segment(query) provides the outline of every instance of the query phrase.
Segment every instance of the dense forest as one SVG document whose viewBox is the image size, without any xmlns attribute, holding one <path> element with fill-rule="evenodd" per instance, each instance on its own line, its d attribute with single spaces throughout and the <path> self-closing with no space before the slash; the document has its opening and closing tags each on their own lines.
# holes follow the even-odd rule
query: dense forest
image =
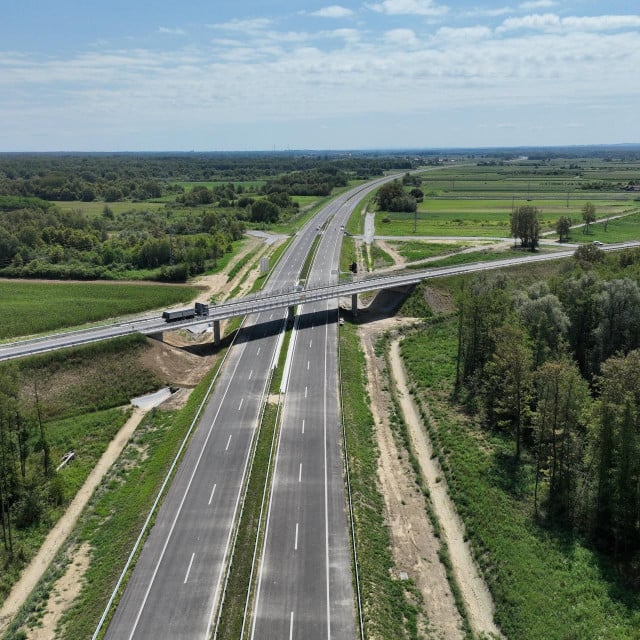
<svg viewBox="0 0 640 640">
<path fill-rule="evenodd" d="M 263 225 L 290 220 L 301 211 L 297 196 L 324 197 L 353 180 L 377 176 L 389 169 L 409 169 L 422 160 L 418 157 L 338 154 L 330 156 L 291 154 L 188 154 L 174 155 L 92 154 L 70 155 L 42 154 L 0 154 L 0 277 L 98 279 L 143 278 L 177 282 L 215 267 L 219 259 L 241 238 L 247 225 Z"/>
<path fill-rule="evenodd" d="M 469 410 L 480 415 L 487 429 L 508 435 L 513 441 L 513 458 L 503 462 L 513 474 L 532 472 L 532 510 L 541 521 L 582 535 L 596 547 L 615 558 L 632 584 L 640 578 L 640 380 L 637 374 L 640 367 L 640 251 L 635 249 L 608 256 L 592 245 L 577 250 L 575 260 L 548 282 L 538 282 L 523 289 L 510 290 L 501 275 L 481 275 L 463 287 L 459 302 L 459 332 L 456 381 L 457 393 Z"/>
<path fill-rule="evenodd" d="M 281 186 L 299 183 L 300 172 L 305 172 L 303 183 L 310 184 L 327 181 L 308 178 L 319 172 L 334 175 L 338 172 L 343 172 L 353 178 L 366 179 L 380 175 L 386 170 L 412 168 L 424 162 L 420 158 L 403 155 L 380 156 L 356 154 L 325 155 L 307 154 L 184 154 L 177 155 L 145 154 L 0 154 L 0 194 L 36 197 L 53 201 L 85 201 L 103 200 L 107 202 L 126 200 L 142 201 L 181 192 L 175 182 L 242 182 L 267 179 L 272 179 L 279 183 L 278 191 L 297 192 Z M 300 194 L 318 195 L 304 189 L 299 189 Z M 283 177 L 292 173 L 297 175 L 287 178 Z"/>
</svg>

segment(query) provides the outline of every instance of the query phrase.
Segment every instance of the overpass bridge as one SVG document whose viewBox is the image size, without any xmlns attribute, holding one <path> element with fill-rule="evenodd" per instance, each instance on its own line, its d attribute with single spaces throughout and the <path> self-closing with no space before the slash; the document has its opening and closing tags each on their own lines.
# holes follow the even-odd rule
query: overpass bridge
<svg viewBox="0 0 640 640">
<path fill-rule="evenodd" d="M 157 315 L 140 317 L 131 320 L 115 322 L 85 329 L 75 330 L 42 337 L 17 341 L 0 345 L 0 361 L 113 338 L 135 333 L 150 335 L 158 334 L 168 330 L 183 329 L 205 325 L 212 326 L 216 344 L 220 339 L 220 321 L 255 313 L 286 308 L 293 314 L 296 306 L 308 303 L 350 296 L 352 312 L 357 314 L 357 297 L 359 293 L 407 286 L 425 280 L 561 259 L 572 257 L 574 249 L 540 254 L 528 254 L 513 258 L 453 266 L 422 269 L 384 276 L 363 277 L 347 282 L 304 288 L 299 285 L 286 290 L 272 291 L 235 299 L 209 307 L 208 315 L 180 321 L 167 322 Z M 607 252 L 640 246 L 640 241 L 604 245 L 601 249 Z"/>
</svg>

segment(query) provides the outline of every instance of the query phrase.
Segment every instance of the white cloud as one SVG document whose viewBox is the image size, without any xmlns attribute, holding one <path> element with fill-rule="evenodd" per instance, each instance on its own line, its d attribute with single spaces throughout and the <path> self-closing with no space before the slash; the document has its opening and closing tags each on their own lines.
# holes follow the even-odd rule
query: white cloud
<svg viewBox="0 0 640 640">
<path fill-rule="evenodd" d="M 347 42 L 354 43 L 360 41 L 361 35 L 359 31 L 355 29 L 345 28 L 341 28 L 339 29 L 335 29 L 331 31 L 323 31 L 317 34 L 317 38 L 342 39 Z"/>
<path fill-rule="evenodd" d="M 507 6 L 496 8 L 491 9 L 481 8 L 477 8 L 466 11 L 462 13 L 463 16 L 468 17 L 497 17 L 508 14 L 514 12 L 513 8 Z"/>
<path fill-rule="evenodd" d="M 212 31 L 213 43 L 158 51 L 139 49 L 105 49 L 72 56 L 44 56 L 0 51 L 0 93 L 9 98 L 0 105 L 0 121 L 8 123 L 4 132 L 28 131 L 30 136 L 57 134 L 48 141 L 67 148 L 63 131 L 95 131 L 104 148 L 113 147 L 120 138 L 127 144 L 124 129 L 147 132 L 150 140 L 174 121 L 206 133 L 236 126 L 268 129 L 274 123 L 343 120 L 377 112 L 400 120 L 417 110 L 489 109 L 536 112 L 536 107 L 585 111 L 593 104 L 617 105 L 626 120 L 625 136 L 637 137 L 637 106 L 640 95 L 640 85 L 629 81 L 640 66 L 640 50 L 636 31 L 596 31 L 594 19 L 580 19 L 580 30 L 573 24 L 576 19 L 542 19 L 542 27 L 518 33 L 515 26 L 498 33 L 482 25 L 460 28 L 442 27 L 434 32 L 421 32 L 421 21 L 411 21 L 412 28 L 398 28 L 379 33 L 351 28 L 309 32 L 279 32 L 271 21 L 233 21 Z M 515 120 L 509 111 L 495 120 L 506 124 Z M 596 111 L 589 123 L 611 121 Z M 579 121 L 581 115 L 561 115 L 558 126 L 574 117 Z M 606 16 L 596 24 L 620 24 Z M 216 148 L 216 140 L 201 145 Z M 123 137 L 109 138 L 104 131 Z"/>
<path fill-rule="evenodd" d="M 474 27 L 453 28 L 447 27 L 441 27 L 436 33 L 434 39 L 438 41 L 451 42 L 466 42 L 489 38 L 494 34 L 490 28 L 482 26 L 476 26 Z"/>
<path fill-rule="evenodd" d="M 384 33 L 384 40 L 388 43 L 394 45 L 410 47 L 414 47 L 418 45 L 419 41 L 415 33 L 412 29 L 400 28 L 391 30 Z"/>
<path fill-rule="evenodd" d="M 186 35 L 185 31 L 183 29 L 179 28 L 171 28 L 160 26 L 158 29 L 158 33 L 164 34 L 179 35 Z"/>
<path fill-rule="evenodd" d="M 497 29 L 498 32 L 510 31 L 524 29 L 546 30 L 553 29 L 558 29 L 561 24 L 561 20 L 559 16 L 555 14 L 533 14 L 522 17 L 517 17 L 507 18 Z"/>
<path fill-rule="evenodd" d="M 376 4 L 365 5 L 370 9 L 376 12 L 391 15 L 412 15 L 435 16 L 441 16 L 448 12 L 448 7 L 436 4 L 433 0 L 385 0 Z"/>
<path fill-rule="evenodd" d="M 207 25 L 210 28 L 231 31 L 247 32 L 251 33 L 269 28 L 272 24 L 271 20 L 267 18 L 254 18 L 252 19 L 234 19 L 228 22 L 211 24 Z"/>
<path fill-rule="evenodd" d="M 568 17 L 562 19 L 562 25 L 574 30 L 575 29 L 583 31 L 602 31 L 624 29 L 635 29 L 640 28 L 640 15 L 602 15 L 604 16 L 582 17 Z"/>
<path fill-rule="evenodd" d="M 609 15 L 586 17 L 568 17 L 562 18 L 556 14 L 548 13 L 544 14 L 533 14 L 521 17 L 515 17 L 507 18 L 497 29 L 497 33 L 520 30 L 559 31 L 601 32 L 615 30 L 640 28 L 640 15 Z"/>
<path fill-rule="evenodd" d="M 525 10 L 532 10 L 544 8 L 549 8 L 557 4 L 554 0 L 530 0 L 524 2 L 519 5 L 519 8 Z"/>
<path fill-rule="evenodd" d="M 320 9 L 311 13 L 310 15 L 318 17 L 331 18 L 339 18 L 350 17 L 355 13 L 350 9 L 346 8 L 339 5 L 332 5 Z"/>
</svg>

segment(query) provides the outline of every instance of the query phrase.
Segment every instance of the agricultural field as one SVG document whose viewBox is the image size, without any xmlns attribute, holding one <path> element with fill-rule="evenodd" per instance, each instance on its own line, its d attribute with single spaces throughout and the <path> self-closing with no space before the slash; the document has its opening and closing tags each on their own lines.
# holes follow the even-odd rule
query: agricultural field
<svg viewBox="0 0 640 640">
<path fill-rule="evenodd" d="M 610 220 L 606 225 L 602 222 L 590 225 L 589 233 L 585 234 L 581 228 L 571 230 L 569 236 L 569 242 L 591 242 L 595 240 L 605 243 L 610 243 L 621 242 L 640 239 L 640 206 L 638 206 L 635 212 L 616 219 Z"/>
<path fill-rule="evenodd" d="M 38 282 L 0 280 L 0 339 L 15 338 L 103 320 L 123 315 L 137 313 L 192 300 L 197 292 L 193 287 L 181 285 L 153 285 L 137 284 Z"/>
<path fill-rule="evenodd" d="M 376 233 L 383 235 L 420 235 L 482 237 L 508 237 L 510 233 L 509 215 L 513 208 L 526 204 L 537 207 L 541 211 L 542 232 L 553 231 L 559 217 L 567 215 L 576 225 L 582 221 L 582 208 L 589 201 L 595 205 L 597 219 L 640 211 L 640 193 L 630 190 L 629 183 L 640 180 L 640 162 L 612 163 L 596 160 L 580 161 L 554 160 L 546 162 L 523 161 L 502 163 L 497 166 L 461 165 L 420 174 L 424 200 L 418 204 L 417 213 L 381 212 L 376 216 Z"/>
<path fill-rule="evenodd" d="M 90 218 L 94 218 L 103 216 L 106 208 L 112 211 L 114 215 L 120 215 L 135 212 L 152 212 L 156 213 L 164 210 L 164 204 L 160 202 L 144 201 L 146 202 L 135 202 L 125 201 L 108 203 L 100 201 L 87 202 L 77 201 L 68 201 L 55 203 L 61 211 L 68 213 L 80 213 Z"/>
</svg>

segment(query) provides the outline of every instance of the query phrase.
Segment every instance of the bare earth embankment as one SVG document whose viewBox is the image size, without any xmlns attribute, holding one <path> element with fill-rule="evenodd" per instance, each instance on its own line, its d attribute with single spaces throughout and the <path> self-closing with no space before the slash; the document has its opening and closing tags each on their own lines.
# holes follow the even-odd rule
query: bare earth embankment
<svg viewBox="0 0 640 640">
<path fill-rule="evenodd" d="M 462 621 L 447 579 L 446 572 L 438 556 L 441 545 L 435 534 L 426 510 L 425 497 L 417 485 L 407 454 L 396 442 L 389 421 L 389 411 L 392 401 L 384 378 L 381 373 L 384 367 L 384 360 L 375 354 L 374 344 L 382 328 L 379 323 L 389 326 L 390 321 L 381 321 L 361 326 L 360 334 L 364 349 L 367 367 L 368 389 L 380 453 L 378 464 L 378 480 L 385 503 L 385 515 L 390 533 L 392 552 L 398 574 L 404 572 L 412 579 L 422 595 L 424 610 L 428 619 L 428 628 L 421 630 L 430 638 L 441 640 L 463 640 L 465 636 Z"/>
</svg>

